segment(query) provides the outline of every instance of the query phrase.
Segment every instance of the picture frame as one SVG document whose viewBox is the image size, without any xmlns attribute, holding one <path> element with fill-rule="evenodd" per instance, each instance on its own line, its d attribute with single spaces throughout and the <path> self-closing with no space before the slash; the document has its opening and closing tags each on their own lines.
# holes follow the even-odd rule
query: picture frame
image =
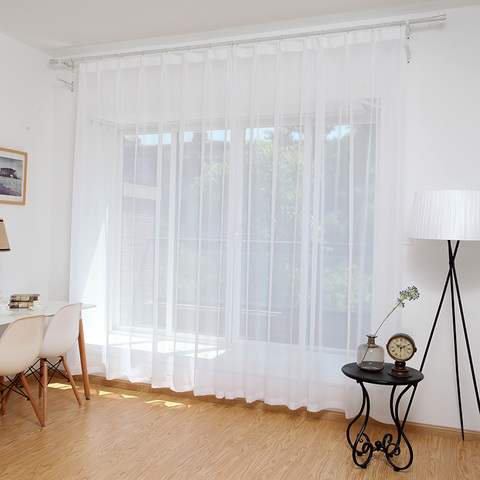
<svg viewBox="0 0 480 480">
<path fill-rule="evenodd" d="M 26 203 L 26 188 L 27 166 L 28 153 L 0 147 L 0 203 L 23 205 Z"/>
</svg>

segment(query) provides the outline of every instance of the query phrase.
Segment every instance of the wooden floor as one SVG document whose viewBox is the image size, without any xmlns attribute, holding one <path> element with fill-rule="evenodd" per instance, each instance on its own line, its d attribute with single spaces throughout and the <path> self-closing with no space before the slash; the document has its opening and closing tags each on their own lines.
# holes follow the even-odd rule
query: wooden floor
<svg viewBox="0 0 480 480">
<path fill-rule="evenodd" d="M 409 433 L 415 456 L 412 466 L 404 472 L 394 472 L 381 453 L 376 452 L 366 470 L 354 466 L 345 435 L 346 422 L 308 418 L 157 394 L 138 392 L 92 384 L 92 398 L 80 409 L 69 386 L 57 382 L 49 387 L 49 418 L 46 428 L 41 428 L 28 401 L 15 394 L 9 403 L 6 416 L 0 417 L 1 447 L 0 478 L 11 480 L 46 479 L 50 480 L 87 479 L 95 480 L 110 479 L 154 480 L 209 479 L 235 480 L 278 479 L 392 479 L 439 480 L 480 479 L 480 443 Z M 371 439 L 384 438 L 383 426 L 369 430 Z"/>
</svg>

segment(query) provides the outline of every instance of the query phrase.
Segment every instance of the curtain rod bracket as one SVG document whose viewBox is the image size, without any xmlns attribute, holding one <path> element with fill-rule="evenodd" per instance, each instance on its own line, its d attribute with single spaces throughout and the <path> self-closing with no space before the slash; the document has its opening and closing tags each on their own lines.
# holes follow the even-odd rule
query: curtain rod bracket
<svg viewBox="0 0 480 480">
<path fill-rule="evenodd" d="M 404 48 L 405 46 L 406 59 L 407 63 L 410 63 L 411 55 L 410 47 L 409 44 L 411 33 L 411 28 L 410 21 L 408 20 L 406 21 L 405 30 L 405 36 L 406 38 Z"/>
<path fill-rule="evenodd" d="M 61 60 L 53 58 L 52 57 L 49 61 L 49 65 L 53 67 L 54 66 L 62 65 L 68 67 L 66 68 L 70 68 L 72 72 L 74 71 L 75 63 L 73 59 L 65 60 Z"/>
<path fill-rule="evenodd" d="M 407 40 L 406 44 L 405 42 L 405 47 L 406 59 L 407 63 L 410 63 L 411 57 L 411 53 L 409 45 Z"/>
<path fill-rule="evenodd" d="M 74 82 L 69 82 L 65 80 L 60 77 L 57 77 L 57 81 L 58 81 L 65 84 L 65 85 L 69 87 L 71 92 L 75 91 L 74 90 Z"/>
</svg>

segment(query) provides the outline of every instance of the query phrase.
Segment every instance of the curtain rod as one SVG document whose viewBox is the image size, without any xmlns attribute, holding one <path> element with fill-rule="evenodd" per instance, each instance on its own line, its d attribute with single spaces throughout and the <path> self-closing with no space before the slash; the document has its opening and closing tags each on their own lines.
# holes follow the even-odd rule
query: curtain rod
<svg viewBox="0 0 480 480">
<path fill-rule="evenodd" d="M 85 62 L 93 60 L 100 60 L 121 57 L 145 55 L 207 48 L 246 44 L 254 42 L 261 42 L 299 38 L 309 36 L 318 36 L 382 28 L 401 26 L 405 25 L 407 29 L 407 38 L 410 33 L 410 25 L 437 22 L 442 22 L 446 20 L 447 14 L 439 14 L 439 15 L 408 20 L 403 20 L 373 24 L 319 30 L 315 31 L 260 37 L 254 37 L 246 39 L 216 42 L 170 47 L 134 51 L 119 53 L 103 54 L 56 59 L 52 58 L 49 62 L 52 66 L 61 63 L 70 68 L 74 67 L 75 62 Z"/>
</svg>

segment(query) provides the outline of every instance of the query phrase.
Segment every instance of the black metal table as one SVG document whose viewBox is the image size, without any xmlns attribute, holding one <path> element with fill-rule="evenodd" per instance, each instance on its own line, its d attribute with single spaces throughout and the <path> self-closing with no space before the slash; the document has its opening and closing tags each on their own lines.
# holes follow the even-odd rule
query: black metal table
<svg viewBox="0 0 480 480">
<path fill-rule="evenodd" d="M 382 371 L 378 372 L 372 372 L 361 370 L 356 363 L 350 363 L 342 366 L 342 372 L 348 377 L 357 381 L 362 388 L 363 396 L 361 408 L 357 416 L 352 420 L 347 429 L 347 439 L 352 451 L 353 462 L 361 468 L 366 468 L 371 459 L 374 452 L 379 451 L 384 453 L 388 462 L 396 471 L 405 470 L 413 463 L 413 450 L 404 432 L 404 427 L 408 413 L 408 409 L 401 422 L 399 416 L 399 406 L 403 396 L 409 389 L 416 386 L 424 377 L 421 372 L 412 368 L 408 368 L 412 375 L 406 378 L 397 378 L 388 374 L 394 364 L 386 363 Z M 365 432 L 369 418 L 370 408 L 370 398 L 364 383 L 392 386 L 390 397 L 390 413 L 396 427 L 396 437 L 394 441 L 394 435 L 390 433 L 385 434 L 382 440 L 378 440 L 372 443 Z M 400 454 L 400 444 L 403 437 L 409 452 L 408 461 L 404 466 L 399 466 L 392 460 Z M 365 418 L 363 424 L 353 443 L 350 435 L 351 428 L 362 415 L 365 410 Z M 404 387 L 403 389 L 395 399 L 395 394 L 397 387 Z"/>
</svg>

